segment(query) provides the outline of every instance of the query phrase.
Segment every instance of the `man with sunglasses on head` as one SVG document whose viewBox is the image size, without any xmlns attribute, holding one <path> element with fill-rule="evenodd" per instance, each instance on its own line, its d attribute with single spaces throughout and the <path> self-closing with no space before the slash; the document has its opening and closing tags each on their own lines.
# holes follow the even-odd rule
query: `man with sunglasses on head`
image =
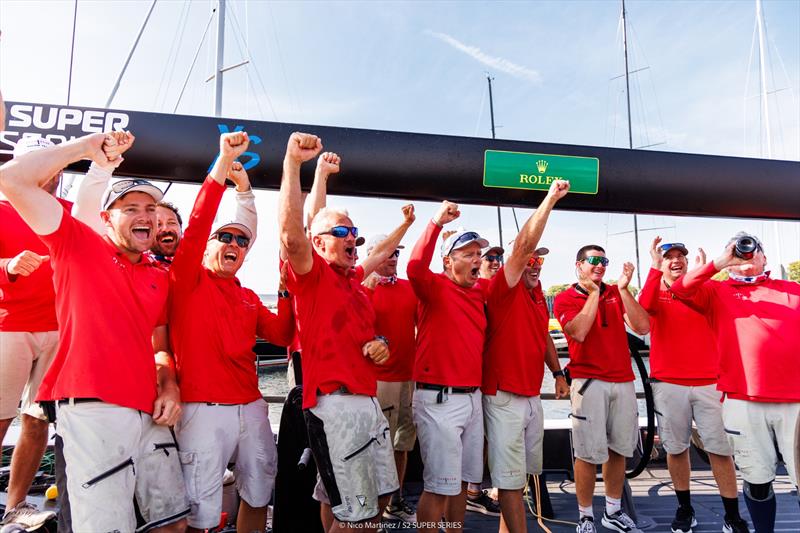
<svg viewBox="0 0 800 533">
<path fill-rule="evenodd" d="M 772 279 L 765 269 L 767 261 L 762 243 L 755 235 L 739 232 L 730 239 L 722 255 L 700 268 L 690 271 L 670 285 L 670 291 L 705 316 L 715 336 L 720 360 L 717 388 L 723 395 L 722 413 L 725 430 L 733 447 L 735 461 L 744 479 L 743 492 L 754 528 L 758 533 L 772 531 L 775 525 L 776 504 L 772 483 L 775 478 L 780 450 L 792 483 L 797 486 L 795 452 L 800 443 L 796 442 L 794 432 L 800 409 L 800 368 L 796 351 L 800 343 L 800 283 Z M 730 278 L 722 282 L 712 281 L 712 275 L 726 269 Z"/>
<path fill-rule="evenodd" d="M 693 420 L 697 428 L 717 482 L 725 511 L 725 531 L 747 531 L 747 523 L 739 516 L 736 474 L 732 457 L 733 451 L 723 428 L 721 395 L 716 387 L 719 365 L 719 360 L 714 336 L 704 316 L 677 299 L 670 291 L 671 285 L 688 271 L 688 250 L 683 243 L 661 243 L 661 236 L 653 240 L 650 250 L 652 265 L 638 301 L 650 315 L 651 346 L 650 359 L 650 376 L 661 441 L 667 453 L 667 462 L 679 505 L 672 526 L 673 533 L 689 533 L 697 524 L 690 498 L 690 472 L 689 450 Z"/>
<path fill-rule="evenodd" d="M 463 527 L 467 482 L 480 483 L 483 477 L 483 417 L 480 394 L 482 354 L 486 324 L 483 291 L 478 285 L 482 249 L 489 245 L 477 232 L 460 230 L 450 235 L 441 245 L 443 272 L 435 275 L 430 268 L 438 237 L 444 225 L 460 217 L 459 205 L 445 200 L 415 245 L 407 269 L 410 282 L 420 302 L 416 358 L 413 375 L 416 385 L 413 400 L 413 412 L 424 465 L 424 490 L 418 504 L 417 517 L 420 531 L 438 531 L 442 516 L 447 516 L 446 530 Z"/>
<path fill-rule="evenodd" d="M 602 282 L 609 261 L 603 248 L 597 245 L 588 245 L 578 249 L 575 266 L 578 282 L 557 296 L 554 303 L 554 311 L 567 338 L 570 357 L 572 431 L 575 457 L 574 471 L 580 520 L 576 530 L 580 533 L 593 533 L 595 529 L 592 505 L 597 465 L 602 465 L 606 502 L 602 522 L 606 528 L 621 532 L 639 531 L 631 518 L 620 509 L 625 474 L 625 457 L 632 457 L 637 441 L 638 417 L 631 358 L 627 340 L 626 325 L 636 333 L 644 335 L 649 331 L 649 317 L 628 289 L 635 268 L 631 263 L 625 263 L 617 285 L 608 285 Z"/>
<path fill-rule="evenodd" d="M 528 474 L 537 475 L 541 472 L 544 429 L 544 418 L 539 394 L 546 364 L 556 375 L 556 397 L 566 396 L 568 390 L 553 342 L 548 333 L 549 313 L 538 277 L 547 249 L 537 247 L 550 213 L 558 200 L 566 195 L 569 189 L 569 181 L 557 180 L 552 183 L 543 202 L 525 223 L 514 241 L 514 248 L 506 263 L 492 280 L 488 291 L 486 345 L 484 352 L 482 381 L 483 407 L 488 447 L 488 461 L 493 485 L 498 488 L 501 508 L 500 530 L 518 533 L 526 531 L 526 520 L 522 497 Z"/>
<path fill-rule="evenodd" d="M 278 299 L 278 317 L 268 310 L 253 291 L 243 287 L 236 277 L 253 242 L 255 221 L 226 221 L 211 228 L 229 178 L 239 190 L 249 190 L 249 180 L 241 163 L 235 160 L 248 148 L 249 140 L 246 132 L 234 132 L 220 135 L 220 154 L 199 192 L 183 239 L 170 268 L 170 336 L 174 350 L 184 412 L 176 429 L 183 466 L 191 508 L 188 518 L 189 531 L 200 531 L 217 526 L 222 508 L 222 477 L 229 462 L 235 462 L 236 488 L 241 499 L 237 519 L 237 531 L 262 531 L 266 523 L 267 504 L 272 492 L 276 470 L 276 448 L 268 417 L 268 407 L 259 391 L 253 346 L 257 336 L 279 345 L 289 344 L 293 328 L 293 317 L 288 300 Z"/>
<path fill-rule="evenodd" d="M 394 449 L 394 456 L 400 488 L 393 496 L 383 516 L 389 519 L 396 519 L 411 523 L 416 522 L 416 513 L 403 497 L 402 492 L 408 453 L 413 450 L 416 438 L 411 409 L 413 390 L 412 376 L 416 350 L 417 298 L 408 280 L 398 277 L 397 265 L 403 245 L 398 245 L 394 252 L 386 259 L 364 283 L 376 314 L 376 333 L 387 338 L 391 347 L 392 356 L 385 364 L 377 367 L 377 395 L 381 408 L 389 423 L 390 434 Z M 378 244 L 386 239 L 388 235 L 377 235 L 372 237 L 367 245 L 367 254 L 370 255 Z"/>
<path fill-rule="evenodd" d="M 73 528 L 78 531 L 134 530 L 139 525 L 143 530 L 183 531 L 189 509 L 177 454 L 168 452 L 177 446 L 168 427 L 176 422 L 180 414 L 179 394 L 166 329 L 167 274 L 143 253 L 151 246 L 155 230 L 155 206 L 163 193 L 145 180 L 122 180 L 108 190 L 102 204 L 107 233 L 103 237 L 65 211 L 40 185 L 60 169 L 84 157 L 103 164 L 113 160 L 103 149 L 105 134 L 93 134 L 6 162 L 0 174 L 0 189 L 47 246 L 53 267 L 57 314 L 60 326 L 58 351 L 36 399 L 56 403 L 68 479 Z"/>
<path fill-rule="evenodd" d="M 404 222 L 374 249 L 361 265 L 353 269 L 358 231 L 346 211 L 329 208 L 320 209 L 311 223 L 311 240 L 307 238 L 304 229 L 300 174 L 300 165 L 316 156 L 322 149 L 321 139 L 311 134 L 293 133 L 289 139 L 284 161 L 279 200 L 279 223 L 281 242 L 289 262 L 287 286 L 295 298 L 295 308 L 303 351 L 303 402 L 311 447 L 320 477 L 314 496 L 320 501 L 323 524 L 327 531 L 362 530 L 365 521 L 377 524 L 391 494 L 399 488 L 387 423 L 376 396 L 376 365 L 385 363 L 389 356 L 388 341 L 375 333 L 375 313 L 361 285 L 362 280 L 394 252 L 414 219 L 413 206 L 404 207 Z"/>
</svg>

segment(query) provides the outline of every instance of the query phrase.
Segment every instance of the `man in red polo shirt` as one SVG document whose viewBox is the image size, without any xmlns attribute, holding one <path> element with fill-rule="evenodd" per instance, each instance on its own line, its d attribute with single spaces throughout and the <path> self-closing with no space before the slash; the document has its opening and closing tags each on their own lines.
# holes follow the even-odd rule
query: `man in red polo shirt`
<svg viewBox="0 0 800 533">
<path fill-rule="evenodd" d="M 58 351 L 40 389 L 37 401 L 55 401 L 58 405 L 59 433 L 63 439 L 74 530 L 87 531 L 134 530 L 140 515 L 143 529 L 184 530 L 188 506 L 177 454 L 168 452 L 177 446 L 168 426 L 176 422 L 180 413 L 179 396 L 165 325 L 167 290 L 166 272 L 144 256 L 155 232 L 155 203 L 162 198 L 160 190 L 144 180 L 122 180 L 109 190 L 103 202 L 107 233 L 104 238 L 74 218 L 51 196 L 39 187 L 58 170 L 79 159 L 90 158 L 101 164 L 110 161 L 102 149 L 105 134 L 94 134 L 15 159 L 2 166 L 0 189 L 30 227 L 47 245 L 54 272 L 56 311 L 60 326 Z"/>
<path fill-rule="evenodd" d="M 467 482 L 480 483 L 483 476 L 483 417 L 480 394 L 482 354 L 486 321 L 483 290 L 478 286 L 481 251 L 489 243 L 473 231 L 458 231 L 448 237 L 440 246 L 444 272 L 436 275 L 429 268 L 442 226 L 460 217 L 458 205 L 445 200 L 414 247 L 407 269 L 410 282 L 420 302 L 416 357 L 413 378 L 417 382 L 413 400 L 413 410 L 424 466 L 424 490 L 419 502 L 417 514 L 420 531 L 438 531 L 441 517 L 446 514 L 448 521 L 463 524 Z M 457 524 L 444 524 L 449 529 Z"/>
<path fill-rule="evenodd" d="M 739 233 L 730 240 L 723 253 L 713 261 L 678 278 L 670 287 L 673 293 L 705 316 L 715 335 L 720 360 L 717 387 L 724 395 L 723 408 L 724 427 L 733 446 L 735 460 L 744 480 L 744 496 L 755 530 L 760 533 L 774 530 L 776 504 L 772 487 L 778 461 L 777 450 L 781 453 L 792 481 L 796 486 L 795 452 L 799 444 L 795 440 L 795 425 L 800 413 L 800 368 L 796 351 L 800 345 L 800 283 L 772 279 L 765 269 L 767 261 L 763 246 L 758 238 L 746 233 Z M 730 278 L 723 282 L 712 281 L 711 276 L 726 268 Z"/>
<path fill-rule="evenodd" d="M 690 471 L 689 450 L 692 426 L 694 420 L 710 462 L 725 509 L 725 525 L 732 531 L 747 531 L 747 524 L 739 517 L 736 475 L 732 457 L 733 451 L 724 430 L 722 415 L 721 395 L 716 389 L 719 361 L 714 336 L 704 316 L 674 297 L 669 288 L 674 282 L 688 271 L 688 249 L 681 243 L 661 244 L 661 237 L 655 237 L 650 250 L 652 265 L 638 301 L 650 316 L 651 345 L 650 358 L 650 374 L 661 441 L 667 453 L 667 462 L 679 504 L 672 526 L 673 533 L 689 533 L 697 525 L 690 499 Z"/>
<path fill-rule="evenodd" d="M 568 194 L 569 182 L 557 179 L 552 184 L 545 199 L 523 226 L 515 240 L 513 252 L 493 278 L 489 288 L 487 307 L 488 323 L 482 375 L 483 406 L 488 448 L 488 459 L 493 485 L 498 488 L 501 510 L 501 530 L 519 533 L 526 531 L 526 520 L 522 497 L 528 474 L 540 474 L 542 466 L 542 449 L 544 433 L 544 417 L 539 396 L 545 361 L 554 373 L 561 370 L 553 342 L 548 333 L 548 313 L 538 276 L 541 265 L 538 259 L 549 251 L 536 248 L 550 213 L 558 200 Z M 562 372 L 556 379 L 561 392 L 566 392 L 566 383 Z"/>
<path fill-rule="evenodd" d="M 602 247 L 588 244 L 578 251 L 575 266 L 579 282 L 557 296 L 554 303 L 554 312 L 566 334 L 570 356 L 569 371 L 572 377 L 571 394 L 574 451 L 575 455 L 574 471 L 580 520 L 578 533 L 591 533 L 595 531 L 592 505 L 597 465 L 602 464 L 606 501 L 602 523 L 606 528 L 621 532 L 638 531 L 632 519 L 621 510 L 621 499 L 625 474 L 625 457 L 632 457 L 637 440 L 638 418 L 633 374 L 625 326 L 640 334 L 649 332 L 649 319 L 647 313 L 635 300 L 627 288 L 635 269 L 631 263 L 624 264 L 622 273 L 616 285 L 606 285 L 602 280 L 609 262 Z"/>
<path fill-rule="evenodd" d="M 360 282 L 393 252 L 414 219 L 412 205 L 404 209 L 405 222 L 374 250 L 359 267 L 353 268 L 358 230 L 345 211 L 329 208 L 320 209 L 311 223 L 311 242 L 304 231 L 299 166 L 321 152 L 322 141 L 314 135 L 293 133 L 289 140 L 283 166 L 279 203 L 279 222 L 281 242 L 289 262 L 288 289 L 294 295 L 301 342 L 303 349 L 303 401 L 311 445 L 320 478 L 315 495 L 322 503 L 323 522 L 329 531 L 360 530 L 364 525 L 351 522 L 368 521 L 377 522 L 391 494 L 399 488 L 387 423 L 376 397 L 376 364 L 383 364 L 389 357 L 388 341 L 374 333 L 375 313 Z M 327 518 L 332 511 L 336 524 Z"/>
<path fill-rule="evenodd" d="M 398 245 L 396 249 L 375 271 L 365 282 L 376 316 L 376 333 L 387 338 L 391 347 L 392 355 L 386 364 L 377 367 L 377 397 L 389 424 L 400 489 L 392 498 L 383 516 L 412 523 L 416 521 L 416 513 L 401 495 L 408 453 L 413 450 L 416 436 L 411 409 L 413 390 L 412 375 L 416 349 L 417 298 L 408 280 L 398 277 L 397 265 L 403 245 Z M 367 245 L 367 255 L 371 254 L 379 243 L 386 239 L 387 235 L 375 235 Z"/>
<path fill-rule="evenodd" d="M 235 221 L 218 225 L 212 233 L 212 225 L 225 189 L 225 177 L 236 183 L 237 189 L 250 190 L 249 180 L 240 162 L 235 161 L 247 148 L 249 141 L 246 132 L 224 133 L 220 138 L 220 154 L 199 192 L 184 237 L 170 268 L 171 301 L 169 314 L 170 332 L 184 407 L 177 433 L 181 456 L 185 458 L 183 469 L 192 510 L 188 518 L 189 531 L 201 531 L 218 525 L 222 506 L 222 477 L 229 462 L 235 461 L 236 486 L 241 499 L 237 522 L 238 531 L 259 531 L 265 528 L 267 506 L 275 479 L 276 448 L 268 417 L 268 408 L 258 388 L 258 377 L 253 364 L 255 356 L 252 349 L 257 336 L 279 345 L 289 344 L 294 320 L 288 299 L 278 299 L 278 317 L 271 313 L 253 291 L 242 287 L 236 276 L 252 244 L 254 222 Z M 199 308 L 208 309 L 207 313 L 196 313 Z"/>
</svg>

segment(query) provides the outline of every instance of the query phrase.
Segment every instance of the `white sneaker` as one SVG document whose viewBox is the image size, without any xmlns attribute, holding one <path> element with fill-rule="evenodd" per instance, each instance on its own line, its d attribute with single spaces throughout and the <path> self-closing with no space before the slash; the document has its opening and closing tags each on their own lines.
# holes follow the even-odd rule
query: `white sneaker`
<svg viewBox="0 0 800 533">
<path fill-rule="evenodd" d="M 32 531 L 42 526 L 47 521 L 56 517 L 55 513 L 51 511 L 41 511 L 34 505 L 23 501 L 12 508 L 7 510 L 0 524 L 4 526 L 9 526 L 13 524 L 17 524 L 27 531 Z"/>
<path fill-rule="evenodd" d="M 595 524 L 594 526 L 593 518 L 588 516 L 584 516 L 580 521 L 576 529 L 576 533 L 596 533 Z"/>
<path fill-rule="evenodd" d="M 641 533 L 641 530 L 637 528 L 635 523 L 627 514 L 620 510 L 609 516 L 605 510 L 601 522 L 605 528 L 622 533 Z"/>
</svg>

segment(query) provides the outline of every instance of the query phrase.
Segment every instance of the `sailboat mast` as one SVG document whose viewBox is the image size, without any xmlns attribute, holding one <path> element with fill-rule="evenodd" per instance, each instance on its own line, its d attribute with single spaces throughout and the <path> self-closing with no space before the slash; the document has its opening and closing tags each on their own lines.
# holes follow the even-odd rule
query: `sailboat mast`
<svg viewBox="0 0 800 533">
<path fill-rule="evenodd" d="M 496 138 L 493 104 L 492 83 L 492 79 L 487 73 L 488 89 L 489 93 L 490 115 L 491 127 L 492 139 Z M 502 225 L 501 216 L 501 210 L 499 204 L 496 209 L 497 209 L 498 228 L 499 236 L 499 247 L 503 245 Z"/>
<path fill-rule="evenodd" d="M 215 103 L 214 112 L 214 116 L 220 117 L 222 109 L 223 83 L 224 42 L 225 18 L 225 4 L 226 0 L 218 0 L 217 21 L 216 63 L 215 72 L 214 99 Z"/>
<path fill-rule="evenodd" d="M 622 0 L 623 43 L 624 53 L 626 93 L 627 113 L 629 148 L 633 150 L 630 94 L 629 73 L 627 37 L 627 26 L 626 17 L 625 0 Z M 638 226 L 638 218 L 635 213 L 633 216 L 634 228 L 635 251 L 636 263 L 636 271 L 638 287 L 642 288 Z"/>
</svg>

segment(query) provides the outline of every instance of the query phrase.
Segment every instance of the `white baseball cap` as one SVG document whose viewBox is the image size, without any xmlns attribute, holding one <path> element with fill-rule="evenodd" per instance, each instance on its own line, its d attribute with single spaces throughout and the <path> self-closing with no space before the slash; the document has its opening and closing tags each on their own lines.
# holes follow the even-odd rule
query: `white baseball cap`
<svg viewBox="0 0 800 533">
<path fill-rule="evenodd" d="M 38 150 L 48 148 L 54 146 L 54 143 L 43 137 L 26 136 L 19 140 L 14 147 L 13 152 L 13 157 L 15 158 L 27 153 Z"/>
<path fill-rule="evenodd" d="M 441 256 L 445 257 L 449 255 L 455 250 L 462 248 L 474 242 L 478 243 L 481 249 L 488 247 L 490 243 L 485 239 L 480 237 L 478 233 L 473 231 L 459 230 L 447 238 L 441 245 Z"/>
</svg>

